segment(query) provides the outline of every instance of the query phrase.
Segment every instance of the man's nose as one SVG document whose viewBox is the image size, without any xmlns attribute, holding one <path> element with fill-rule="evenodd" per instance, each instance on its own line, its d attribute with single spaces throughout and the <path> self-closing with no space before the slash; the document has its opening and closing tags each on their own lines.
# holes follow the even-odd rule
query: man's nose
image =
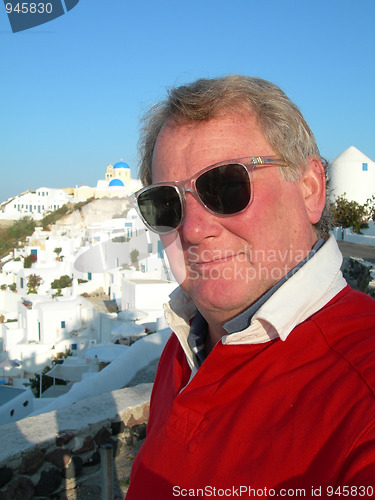
<svg viewBox="0 0 375 500">
<path fill-rule="evenodd" d="M 221 233 L 222 229 L 219 218 L 213 214 L 211 214 L 193 194 L 187 191 L 186 195 L 184 217 L 182 226 L 180 230 L 180 234 L 185 242 L 196 245 L 202 242 L 206 238 L 218 236 Z"/>
</svg>

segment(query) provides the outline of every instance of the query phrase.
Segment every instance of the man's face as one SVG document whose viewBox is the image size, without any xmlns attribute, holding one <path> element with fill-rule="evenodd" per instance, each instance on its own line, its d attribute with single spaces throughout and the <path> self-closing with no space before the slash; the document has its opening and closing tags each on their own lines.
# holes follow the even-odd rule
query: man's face
<svg viewBox="0 0 375 500">
<path fill-rule="evenodd" d="M 190 193 L 186 193 L 186 208 L 184 222 L 180 229 L 162 238 L 173 272 L 183 288 L 187 291 L 202 314 L 207 317 L 207 313 L 223 323 L 244 310 L 262 295 L 309 253 L 316 239 L 305 205 L 305 192 L 302 180 L 292 183 L 282 179 L 277 166 L 255 168 L 253 173 L 254 187 L 253 202 L 241 213 L 226 218 L 210 214 Z M 153 158 L 153 182 L 163 182 L 185 180 L 204 168 L 219 162 L 253 156 L 268 156 L 277 154 L 267 142 L 255 117 L 232 113 L 202 123 L 177 126 L 172 122 L 165 125 L 158 138 Z"/>
</svg>

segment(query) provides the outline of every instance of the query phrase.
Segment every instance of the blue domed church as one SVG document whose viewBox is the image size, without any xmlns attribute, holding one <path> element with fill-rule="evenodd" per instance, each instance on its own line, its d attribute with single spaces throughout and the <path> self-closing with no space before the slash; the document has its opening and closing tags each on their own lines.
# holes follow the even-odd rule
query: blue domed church
<svg viewBox="0 0 375 500">
<path fill-rule="evenodd" d="M 129 185 L 131 178 L 131 170 L 129 165 L 122 160 L 112 166 L 111 164 L 107 166 L 105 177 L 109 187 L 124 187 Z"/>
<path fill-rule="evenodd" d="M 104 179 L 98 179 L 96 187 L 82 186 L 74 188 L 74 198 L 87 199 L 91 197 L 97 198 L 110 197 L 122 197 L 127 196 L 141 188 L 142 185 L 139 179 L 133 179 L 131 176 L 131 169 L 129 165 L 121 159 L 122 160 L 112 165 L 111 163 L 107 166 Z"/>
</svg>

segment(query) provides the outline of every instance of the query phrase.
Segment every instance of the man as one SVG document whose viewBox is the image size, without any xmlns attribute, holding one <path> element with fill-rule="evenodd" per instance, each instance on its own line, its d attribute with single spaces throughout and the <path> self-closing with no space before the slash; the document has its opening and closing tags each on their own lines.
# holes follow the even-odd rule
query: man
<svg viewBox="0 0 375 500">
<path fill-rule="evenodd" d="M 150 111 L 143 128 L 141 177 L 145 187 L 134 195 L 141 215 L 148 228 L 159 233 L 175 275 L 180 284 L 165 311 L 173 332 L 159 363 L 152 396 L 147 437 L 134 463 L 127 500 L 168 499 L 183 496 L 205 497 L 278 496 L 330 497 L 339 494 L 375 498 L 375 301 L 348 287 L 340 271 L 342 257 L 333 237 L 321 236 L 327 226 L 322 217 L 326 203 L 325 168 L 312 133 L 299 111 L 278 87 L 262 79 L 234 76 L 210 80 L 201 80 L 171 91 L 167 100 Z"/>
</svg>

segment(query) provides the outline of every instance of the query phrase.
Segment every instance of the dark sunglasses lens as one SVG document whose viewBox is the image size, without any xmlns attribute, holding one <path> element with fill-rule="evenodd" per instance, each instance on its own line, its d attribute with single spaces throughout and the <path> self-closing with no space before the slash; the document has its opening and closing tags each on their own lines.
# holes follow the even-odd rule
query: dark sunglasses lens
<svg viewBox="0 0 375 500">
<path fill-rule="evenodd" d="M 182 214 L 182 208 L 180 198 L 176 189 L 171 186 L 155 186 L 145 191 L 138 196 L 137 200 L 139 209 L 145 221 L 152 229 L 161 234 L 166 233 L 177 228 L 180 223 Z"/>
<path fill-rule="evenodd" d="M 201 175 L 196 181 L 196 187 L 199 195 L 203 202 L 209 209 L 218 214 L 228 215 L 237 213 L 246 208 L 250 201 L 251 195 L 250 178 L 246 167 L 240 164 L 226 164 L 209 170 Z"/>
</svg>

